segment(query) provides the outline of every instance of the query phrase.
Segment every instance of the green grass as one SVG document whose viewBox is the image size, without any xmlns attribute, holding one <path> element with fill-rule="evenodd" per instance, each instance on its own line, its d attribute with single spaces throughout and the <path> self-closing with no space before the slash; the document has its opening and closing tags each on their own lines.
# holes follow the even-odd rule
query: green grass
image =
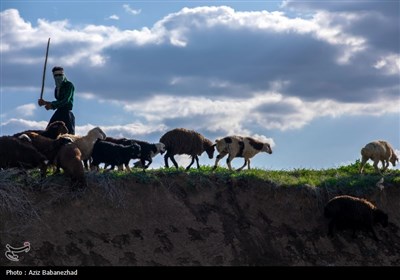
<svg viewBox="0 0 400 280">
<path fill-rule="evenodd" d="M 382 178 L 382 175 L 376 173 L 371 165 L 367 164 L 364 170 L 364 174 L 359 174 L 360 163 L 358 159 L 355 163 L 348 165 L 336 168 L 316 170 L 312 169 L 276 170 L 268 170 L 255 168 L 250 170 L 245 169 L 239 172 L 235 171 L 231 171 L 223 167 L 219 167 L 213 171 L 212 166 L 203 166 L 199 169 L 193 168 L 187 171 L 182 167 L 178 169 L 170 168 L 149 169 L 144 172 L 140 169 L 133 168 L 131 172 L 121 171 L 116 171 L 104 172 L 103 170 L 98 173 L 91 173 L 89 177 L 101 180 L 131 180 L 143 184 L 150 184 L 158 182 L 168 177 L 173 178 L 183 177 L 188 178 L 189 185 L 201 182 L 205 182 L 214 181 L 222 183 L 237 180 L 256 180 L 268 182 L 277 186 L 288 187 L 295 187 L 307 185 L 314 187 L 335 188 L 369 188 L 376 187 L 376 183 Z M 400 185 L 400 170 L 387 170 L 383 175 L 386 184 Z M 38 171 L 29 171 L 30 176 L 36 180 L 40 180 L 40 175 Z M 50 170 L 46 176 L 53 176 Z"/>
<path fill-rule="evenodd" d="M 231 171 L 223 167 L 219 167 L 213 171 L 212 166 L 203 166 L 199 169 L 193 168 L 187 171 L 182 167 L 178 169 L 172 168 L 149 169 L 144 172 L 140 169 L 135 169 L 131 172 L 126 172 L 116 171 L 100 173 L 99 176 L 105 176 L 117 179 L 127 180 L 131 179 L 144 184 L 149 184 L 160 180 L 167 177 L 175 178 L 181 176 L 188 178 L 189 182 L 209 181 L 230 182 L 233 180 L 258 180 L 268 182 L 278 186 L 287 187 L 294 187 L 308 185 L 313 187 L 336 188 L 369 188 L 376 187 L 376 183 L 382 178 L 382 175 L 376 173 L 371 165 L 367 164 L 364 170 L 364 174 L 359 174 L 360 163 L 358 159 L 355 163 L 348 165 L 336 168 L 316 170 L 312 169 L 276 170 L 267 170 L 254 168 L 250 170 L 245 169 L 239 172 L 235 171 Z M 386 184 L 391 184 L 400 185 L 400 170 L 387 170 L 383 175 Z"/>
</svg>

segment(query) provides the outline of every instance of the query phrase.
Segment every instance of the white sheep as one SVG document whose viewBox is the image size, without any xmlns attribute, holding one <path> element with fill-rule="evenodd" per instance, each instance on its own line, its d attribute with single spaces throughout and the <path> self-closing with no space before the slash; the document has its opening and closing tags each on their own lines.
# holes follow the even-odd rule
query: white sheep
<svg viewBox="0 0 400 280">
<path fill-rule="evenodd" d="M 366 163 L 370 159 L 374 161 L 373 165 L 377 173 L 384 172 L 388 167 L 390 161 L 394 167 L 397 161 L 399 160 L 394 151 L 391 145 L 387 141 L 379 140 L 368 143 L 363 149 L 362 147 L 361 151 L 362 159 L 360 169 L 361 174 Z M 382 163 L 382 168 L 381 172 L 378 168 L 378 164 L 380 160 Z"/>
<path fill-rule="evenodd" d="M 96 127 L 87 132 L 89 133 L 85 136 L 81 136 L 69 134 L 63 134 L 58 137 L 67 137 L 71 139 L 76 145 L 79 149 L 81 153 L 81 160 L 84 161 L 85 167 L 88 171 L 88 167 L 87 160 L 89 160 L 92 154 L 94 145 L 98 139 L 104 140 L 106 138 L 106 134 L 98 127 Z"/>
<path fill-rule="evenodd" d="M 218 163 L 225 155 L 229 154 L 227 161 L 228 168 L 232 171 L 231 162 L 235 157 L 243 157 L 245 160 L 243 166 L 236 170 L 238 171 L 242 170 L 247 164 L 249 170 L 250 168 L 250 159 L 260 152 L 262 151 L 272 154 L 272 150 L 269 144 L 260 141 L 250 137 L 234 136 L 228 136 L 221 139 L 216 139 L 216 148 L 219 153 L 216 158 L 214 169 L 217 167 Z"/>
</svg>

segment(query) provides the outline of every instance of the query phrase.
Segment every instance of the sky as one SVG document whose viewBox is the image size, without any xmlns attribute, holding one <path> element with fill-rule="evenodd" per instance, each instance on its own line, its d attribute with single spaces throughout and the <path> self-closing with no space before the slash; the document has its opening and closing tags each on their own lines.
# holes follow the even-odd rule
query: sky
<svg viewBox="0 0 400 280">
<path fill-rule="evenodd" d="M 53 113 L 36 104 L 40 94 L 47 41 L 51 37 L 44 92 L 44 100 L 54 101 L 54 81 L 51 74 L 52 66 L 64 66 L 66 77 L 75 85 L 74 108 L 77 134 L 84 135 L 93 127 L 100 126 L 108 136 L 132 138 L 156 143 L 166 131 L 180 127 L 197 131 L 212 141 L 230 135 L 251 136 L 271 144 L 273 154 L 260 153 L 252 159 L 251 167 L 278 170 L 289 170 L 302 168 L 325 169 L 353 163 L 360 158 L 360 149 L 373 140 L 387 140 L 400 153 L 400 1 L 122 1 L 45 1 L 2 0 L 0 9 L 1 31 L 0 52 L 1 58 L 0 135 L 10 135 L 28 129 L 44 129 Z M 156 156 L 152 168 L 163 166 L 163 156 Z M 203 155 L 200 159 L 200 164 L 213 166 L 214 162 Z M 186 156 L 179 156 L 179 165 L 185 165 L 191 160 Z M 242 157 L 232 161 L 234 168 L 243 165 Z M 224 158 L 219 165 L 227 166 Z"/>
</svg>

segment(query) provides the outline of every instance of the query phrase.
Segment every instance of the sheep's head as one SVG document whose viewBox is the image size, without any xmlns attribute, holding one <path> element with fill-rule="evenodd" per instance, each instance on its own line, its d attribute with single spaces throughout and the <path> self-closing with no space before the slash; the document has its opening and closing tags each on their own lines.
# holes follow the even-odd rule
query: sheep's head
<svg viewBox="0 0 400 280">
<path fill-rule="evenodd" d="M 396 154 L 393 153 L 392 158 L 391 156 L 390 161 L 394 167 L 395 165 L 396 167 L 396 162 L 399 162 L 399 160 Z"/>
<path fill-rule="evenodd" d="M 56 121 L 49 124 L 46 129 L 50 134 L 55 136 L 55 138 L 59 135 L 63 134 L 67 134 L 69 132 L 68 129 L 63 121 Z"/>
<path fill-rule="evenodd" d="M 213 145 L 211 141 L 209 141 L 203 146 L 205 146 L 205 150 L 210 160 L 211 159 L 212 159 L 214 155 L 215 147 L 216 146 L 214 143 Z"/>
<path fill-rule="evenodd" d="M 160 142 L 161 143 L 157 143 L 155 144 L 158 152 L 161 154 L 162 154 L 166 151 L 165 144 L 164 144 Z"/>
<path fill-rule="evenodd" d="M 92 129 L 88 132 L 88 136 L 89 136 L 94 139 L 99 139 L 104 140 L 106 138 L 106 134 L 102 131 L 100 127 L 96 127 Z"/>
<path fill-rule="evenodd" d="M 262 150 L 263 151 L 269 154 L 272 154 L 272 150 L 269 144 L 268 143 L 264 143 Z"/>
</svg>

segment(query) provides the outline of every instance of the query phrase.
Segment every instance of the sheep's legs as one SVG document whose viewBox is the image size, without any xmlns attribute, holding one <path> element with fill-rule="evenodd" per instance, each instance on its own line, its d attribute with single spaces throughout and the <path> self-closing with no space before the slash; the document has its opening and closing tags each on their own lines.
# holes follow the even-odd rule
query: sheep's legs
<svg viewBox="0 0 400 280">
<path fill-rule="evenodd" d="M 360 174 L 363 173 L 363 169 L 365 165 L 368 160 L 368 158 L 362 157 L 362 159 L 360 167 L 360 171 L 359 172 Z"/>
<path fill-rule="evenodd" d="M 246 160 L 245 158 L 243 166 L 237 169 L 237 171 L 241 171 L 246 165 L 248 162 L 247 158 Z"/>
<path fill-rule="evenodd" d="M 220 154 L 216 156 L 216 159 L 213 169 L 216 169 L 218 165 L 218 163 L 221 159 L 227 155 L 227 152 L 221 152 Z"/>
<path fill-rule="evenodd" d="M 375 160 L 373 166 L 374 167 L 376 172 L 381 173 L 381 172 L 378 167 L 379 160 Z"/>
<path fill-rule="evenodd" d="M 383 165 L 382 172 L 384 172 L 389 166 L 389 161 L 386 161 L 382 160 L 382 167 Z"/>
<path fill-rule="evenodd" d="M 168 168 L 169 168 L 168 161 L 168 159 L 169 157 L 176 168 L 177 169 L 178 169 L 178 165 L 175 159 L 173 158 L 175 157 L 167 152 L 165 156 L 164 155 L 165 167 Z"/>
<path fill-rule="evenodd" d="M 197 167 L 199 170 L 199 167 L 200 169 L 199 162 L 198 156 L 194 156 L 193 158 L 192 156 L 192 160 L 191 163 L 186 167 L 186 171 L 187 170 L 191 167 L 195 160 L 196 160 Z"/>
<path fill-rule="evenodd" d="M 229 170 L 232 170 L 231 164 L 231 160 L 232 161 L 234 157 L 232 155 L 232 158 L 230 154 L 227 159 L 227 163 Z"/>
</svg>

